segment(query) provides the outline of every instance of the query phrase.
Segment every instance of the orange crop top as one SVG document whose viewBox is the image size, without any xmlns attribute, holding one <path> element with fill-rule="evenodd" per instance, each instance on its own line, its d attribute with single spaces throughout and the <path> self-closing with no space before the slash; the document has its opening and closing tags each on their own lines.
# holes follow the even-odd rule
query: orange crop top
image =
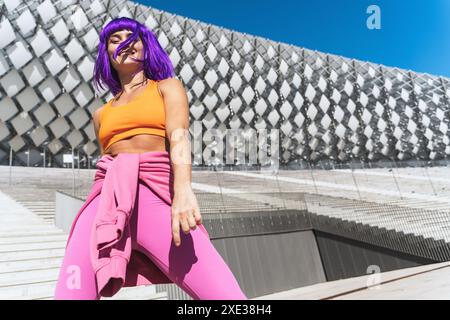
<svg viewBox="0 0 450 320">
<path fill-rule="evenodd" d="M 143 92 L 141 93 L 133 100 L 124 105 L 116 106 L 111 105 L 114 98 L 111 99 L 104 105 L 99 118 L 99 139 L 104 151 L 112 144 L 120 140 L 139 134 L 151 134 L 165 137 L 165 114 L 163 98 L 160 93 L 155 80 L 150 80 Z"/>
</svg>

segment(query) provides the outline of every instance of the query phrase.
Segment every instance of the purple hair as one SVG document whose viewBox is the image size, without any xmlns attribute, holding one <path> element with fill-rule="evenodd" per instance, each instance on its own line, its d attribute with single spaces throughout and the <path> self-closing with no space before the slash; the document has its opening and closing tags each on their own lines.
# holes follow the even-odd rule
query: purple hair
<svg viewBox="0 0 450 320">
<path fill-rule="evenodd" d="M 162 80 L 174 76 L 174 69 L 171 60 L 163 48 L 162 48 L 153 32 L 149 30 L 146 26 L 133 19 L 126 17 L 120 17 L 112 20 L 101 30 L 98 48 L 98 53 L 94 67 L 94 87 L 104 89 L 103 82 L 112 92 L 115 95 L 122 90 L 119 78 L 115 69 L 111 67 L 107 50 L 108 40 L 111 34 L 117 31 L 128 30 L 132 32 L 130 36 L 118 46 L 114 54 L 114 59 L 134 41 L 140 36 L 144 47 L 144 56 L 143 60 L 135 59 L 133 60 L 143 62 L 144 75 L 148 78 L 154 80 Z"/>
</svg>

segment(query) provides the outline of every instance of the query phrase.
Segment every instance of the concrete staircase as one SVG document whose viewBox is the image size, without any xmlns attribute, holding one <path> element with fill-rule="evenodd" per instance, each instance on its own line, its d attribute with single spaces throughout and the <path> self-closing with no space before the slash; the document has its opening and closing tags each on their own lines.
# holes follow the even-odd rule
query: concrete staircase
<svg viewBox="0 0 450 320">
<path fill-rule="evenodd" d="M 383 228 L 417 236 L 421 236 L 450 243 L 450 213 L 448 208 L 436 208 L 433 203 L 422 200 L 418 201 L 407 200 L 403 201 L 395 201 L 383 203 L 379 203 L 319 195 L 308 195 L 304 197 L 307 202 L 309 212 L 317 214 L 340 219 L 344 221 L 349 221 L 379 228 Z"/>
<path fill-rule="evenodd" d="M 3 192 L 4 188 L 0 192 L 0 299 L 10 300 L 23 299 L 53 299 L 54 292 L 57 279 L 64 255 L 65 247 L 68 235 L 60 229 L 53 225 L 54 217 L 54 203 L 49 198 L 54 197 L 54 191 L 37 188 L 28 190 L 12 188 L 7 189 L 8 194 L 12 195 L 25 205 L 21 204 Z M 167 292 L 155 293 L 155 286 L 142 286 L 130 288 L 123 288 L 114 297 L 101 299 L 113 300 L 132 299 L 136 300 L 147 299 L 167 299 Z"/>
<path fill-rule="evenodd" d="M 42 218 L 43 222 L 49 225 L 55 225 L 55 200 L 34 200 L 27 198 L 21 199 L 21 195 L 17 196 L 8 194 L 26 208 L 32 212 L 39 217 Z M 30 194 L 27 194 L 28 198 Z"/>
</svg>

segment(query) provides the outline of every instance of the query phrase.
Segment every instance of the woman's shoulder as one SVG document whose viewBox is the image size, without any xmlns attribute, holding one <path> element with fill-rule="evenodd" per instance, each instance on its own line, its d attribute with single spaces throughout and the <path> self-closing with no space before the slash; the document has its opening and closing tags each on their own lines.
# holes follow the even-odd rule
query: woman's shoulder
<svg viewBox="0 0 450 320">
<path fill-rule="evenodd" d="M 156 80 L 159 89 L 162 95 L 166 92 L 174 92 L 178 89 L 183 89 L 184 91 L 184 86 L 182 82 L 182 81 L 175 77 L 171 77 L 173 78 L 168 78 L 160 80 Z"/>
<path fill-rule="evenodd" d="M 158 84 L 166 86 L 177 85 L 178 85 L 182 84 L 181 80 L 175 77 L 169 77 L 171 78 L 167 78 L 159 80 L 155 80 Z"/>
</svg>

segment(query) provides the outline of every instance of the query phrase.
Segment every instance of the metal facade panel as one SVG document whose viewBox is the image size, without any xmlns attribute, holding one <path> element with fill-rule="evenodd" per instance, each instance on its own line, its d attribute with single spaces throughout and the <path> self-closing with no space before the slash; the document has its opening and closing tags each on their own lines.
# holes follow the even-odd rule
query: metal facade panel
<svg viewBox="0 0 450 320">
<path fill-rule="evenodd" d="M 280 164 L 304 167 L 305 163 L 323 163 L 378 162 L 384 160 L 437 160 L 448 159 L 450 148 L 447 123 L 450 91 L 450 79 L 376 64 L 312 50 L 234 31 L 172 14 L 129 1 L 100 1 L 79 1 L 71 7 L 58 2 L 51 6 L 52 18 L 41 16 L 48 13 L 39 1 L 27 1 L 10 11 L 1 24 L 0 29 L 5 36 L 0 44 L 0 59 L 3 63 L 0 71 L 1 99 L 10 98 L 18 110 L 33 113 L 44 103 L 48 102 L 54 113 L 58 113 L 57 100 L 62 95 L 69 95 L 75 103 L 75 108 L 80 108 L 92 117 L 92 112 L 112 97 L 111 92 L 95 92 L 88 71 L 96 57 L 98 32 L 109 19 L 120 15 L 133 18 L 149 26 L 171 58 L 177 76 L 185 84 L 191 109 L 191 134 L 197 122 L 205 138 L 213 129 L 220 133 L 229 133 L 232 128 L 246 135 L 273 133 L 279 144 L 268 142 L 279 157 L 270 160 Z M 90 157 L 93 166 L 100 156 L 94 136 L 86 133 L 88 124 L 81 122 L 73 125 L 69 120 L 72 108 L 60 112 L 68 129 L 54 133 L 56 119 L 48 119 L 49 123 L 41 124 L 48 135 L 47 142 L 52 166 L 62 166 L 62 154 L 70 151 L 70 143 L 67 138 L 74 129 L 82 132 L 82 140 L 74 147 Z M 29 135 L 33 128 L 24 132 L 18 132 L 11 119 L 6 119 L 6 124 L 11 133 L 0 142 L 0 156 L 8 154 L 10 146 L 14 148 L 14 163 L 22 163 L 20 154 L 31 148 L 42 152 L 43 145 L 36 145 Z M 212 148 L 215 142 L 203 140 L 194 157 L 193 166 L 223 165 L 231 150 L 226 149 L 222 159 L 197 156 Z M 22 105 L 20 94 L 30 86 L 37 94 L 36 106 Z M 35 28 L 24 28 L 24 14 L 37 24 Z M 253 147 L 240 154 L 248 158 L 257 154 Z M 233 161 L 237 169 L 248 165 L 245 160 Z M 32 72 L 31 65 L 39 65 L 38 73 Z M 22 49 L 29 46 L 34 49 L 26 52 L 26 58 Z M 32 158 L 31 163 L 42 163 L 41 159 Z M 37 119 L 30 117 L 35 126 L 39 125 Z M 7 164 L 8 160 L 3 156 L 0 161 Z M 261 160 L 258 165 L 272 164 Z"/>
</svg>

